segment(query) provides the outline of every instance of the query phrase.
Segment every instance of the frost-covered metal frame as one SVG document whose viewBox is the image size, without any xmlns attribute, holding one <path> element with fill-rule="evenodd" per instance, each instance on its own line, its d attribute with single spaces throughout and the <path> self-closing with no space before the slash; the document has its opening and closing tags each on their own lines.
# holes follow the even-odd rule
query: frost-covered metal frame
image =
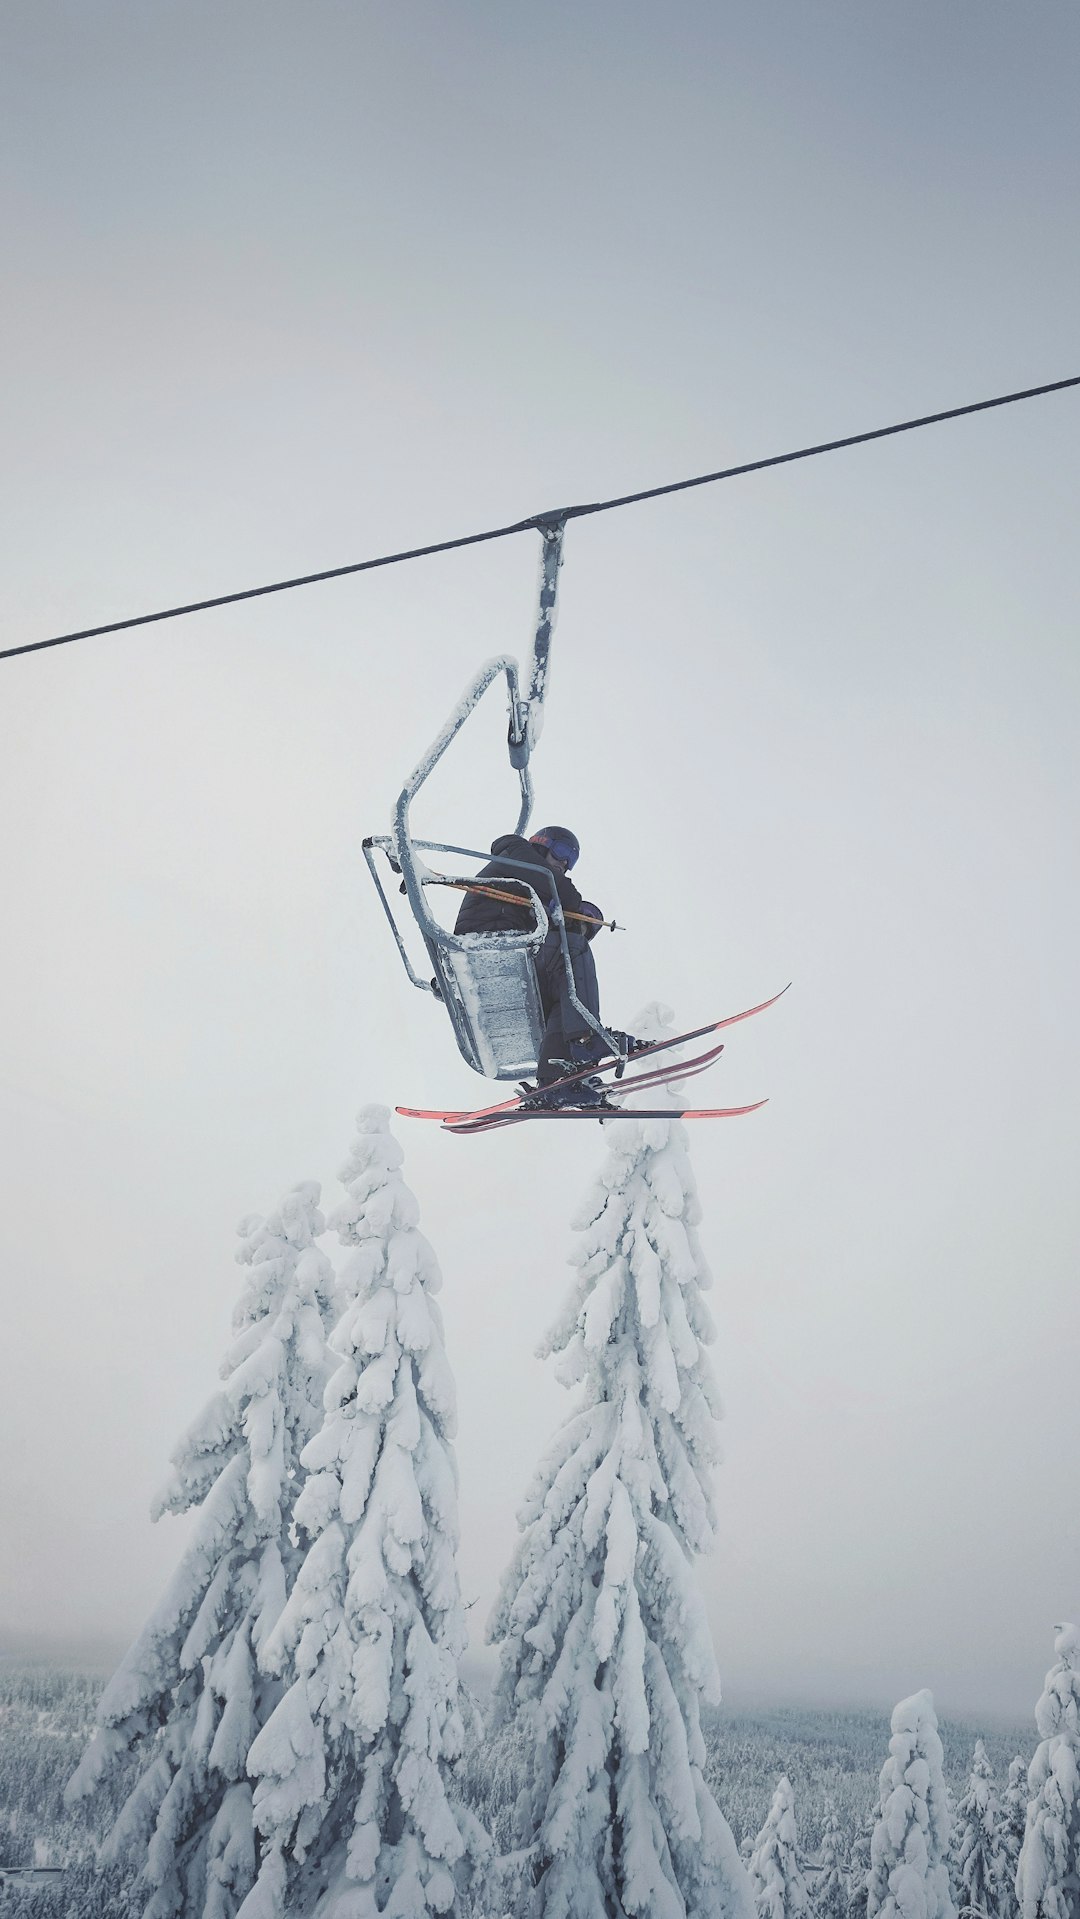
<svg viewBox="0 0 1080 1919">
<path fill-rule="evenodd" d="M 462 1055 L 470 1066 L 487 1077 L 514 1078 L 534 1069 L 544 1026 L 534 960 L 552 927 L 557 929 L 568 998 L 581 1021 L 615 1051 L 613 1037 L 581 1002 L 576 991 L 566 929 L 553 872 L 545 866 L 503 860 L 519 871 L 537 922 L 528 932 L 458 936 L 440 924 L 426 902 L 424 887 L 440 877 L 431 873 L 419 855 L 427 852 L 448 853 L 485 863 L 490 855 L 471 849 L 413 838 L 410 821 L 411 804 L 490 687 L 504 676 L 509 706 L 508 754 L 519 781 L 520 801 L 515 834 L 525 834 L 532 810 L 533 792 L 529 761 L 541 731 L 565 523 L 556 516 L 541 516 L 536 523 L 542 542 L 537 626 L 534 634 L 527 695 L 522 697 L 518 662 L 508 654 L 488 660 L 468 686 L 438 735 L 410 773 L 394 807 L 391 835 L 365 838 L 363 852 L 412 986 L 440 997 L 446 1005 Z M 533 1059 L 501 1059 L 482 1025 L 483 990 L 519 954 L 522 1031 L 529 1030 Z M 381 851 L 397 874 L 434 968 L 434 979 L 423 979 L 413 967 L 374 858 Z M 536 889 L 538 883 L 550 897 L 542 900 Z"/>
<path fill-rule="evenodd" d="M 476 951 L 477 935 L 458 936 L 444 927 L 433 915 L 423 894 L 424 886 L 441 881 L 445 876 L 433 874 L 416 855 L 424 853 L 451 854 L 486 864 L 491 854 L 450 844 L 421 840 L 401 841 L 392 836 L 371 836 L 362 843 L 365 857 L 410 981 L 418 989 L 442 997 L 438 982 L 423 978 L 415 970 L 404 943 L 396 916 L 374 858 L 379 851 L 402 882 L 398 890 L 405 893 L 429 952 Z M 536 927 L 520 934 L 509 932 L 499 935 L 501 950 L 538 951 L 548 933 L 549 917 L 537 893 L 526 879 L 528 899 L 522 898 L 522 905 L 531 905 L 538 918 Z M 522 872 L 537 878 L 543 869 L 509 861 L 505 864 L 520 864 Z"/>
<path fill-rule="evenodd" d="M 520 873 L 524 904 L 531 905 L 537 924 L 526 932 L 458 935 L 445 928 L 433 915 L 424 894 L 425 886 L 443 877 L 430 872 L 419 854 L 448 854 L 485 864 L 491 855 L 469 847 L 396 836 L 369 837 L 363 844 L 364 855 L 412 986 L 432 994 L 445 1003 L 461 1053 L 469 1065 L 486 1077 L 511 1080 L 535 1069 L 543 1024 L 534 961 L 551 928 L 557 930 L 568 998 L 584 1024 L 596 1033 L 610 1052 L 618 1052 L 616 1040 L 577 997 L 564 919 L 553 873 L 546 867 L 505 859 L 500 863 Z M 530 976 L 522 980 L 523 1014 L 532 1030 L 532 1057 L 520 1056 L 501 1065 L 460 987 L 462 978 L 471 975 L 478 985 L 512 954 L 520 954 Z M 435 972 L 432 979 L 421 978 L 412 963 L 376 862 L 380 851 L 400 878 Z M 545 908 L 536 885 L 547 886 L 551 897 Z"/>
</svg>

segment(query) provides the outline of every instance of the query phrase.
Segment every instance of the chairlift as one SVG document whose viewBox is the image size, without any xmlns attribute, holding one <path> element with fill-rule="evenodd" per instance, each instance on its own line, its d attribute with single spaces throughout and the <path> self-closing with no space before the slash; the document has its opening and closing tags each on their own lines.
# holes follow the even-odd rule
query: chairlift
<svg viewBox="0 0 1080 1919">
<path fill-rule="evenodd" d="M 507 744 L 510 766 L 517 772 L 521 799 L 515 832 L 524 836 L 534 804 L 530 760 L 541 733 L 565 522 L 557 516 L 539 516 L 534 522 L 541 537 L 539 606 L 524 698 L 521 689 L 525 679 L 514 656 L 502 655 L 487 661 L 476 674 L 430 747 L 410 773 L 395 805 L 391 833 L 364 839 L 363 852 L 411 984 L 445 1004 L 461 1055 L 472 1069 L 490 1079 L 515 1081 L 535 1073 L 545 1025 L 535 961 L 551 927 L 558 932 L 569 999 L 585 1025 L 599 1036 L 607 1052 L 621 1058 L 623 1045 L 583 1006 L 576 993 L 564 919 L 553 874 L 546 867 L 505 860 L 520 871 L 521 904 L 531 906 L 536 924 L 528 931 L 452 934 L 435 918 L 426 896 L 427 887 L 464 883 L 431 868 L 423 855 L 451 855 L 486 865 L 490 853 L 413 837 L 410 821 L 412 802 L 491 686 L 504 677 L 509 709 Z M 413 966 L 377 858 L 384 857 L 421 933 L 434 976 L 424 979 Z"/>
</svg>

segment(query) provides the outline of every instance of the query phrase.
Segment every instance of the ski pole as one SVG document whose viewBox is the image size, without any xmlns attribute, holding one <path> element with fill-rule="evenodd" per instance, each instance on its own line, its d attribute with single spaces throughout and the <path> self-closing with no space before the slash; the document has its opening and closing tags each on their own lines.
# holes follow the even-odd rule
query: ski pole
<svg viewBox="0 0 1080 1919">
<path fill-rule="evenodd" d="M 443 885 L 459 890 L 469 891 L 494 900 L 519 906 L 528 905 L 528 901 L 519 896 L 474 882 L 456 879 L 428 877 L 422 883 Z M 623 931 L 628 929 L 619 925 L 613 920 L 609 921 L 567 909 L 563 912 L 565 919 L 612 931 Z"/>
</svg>

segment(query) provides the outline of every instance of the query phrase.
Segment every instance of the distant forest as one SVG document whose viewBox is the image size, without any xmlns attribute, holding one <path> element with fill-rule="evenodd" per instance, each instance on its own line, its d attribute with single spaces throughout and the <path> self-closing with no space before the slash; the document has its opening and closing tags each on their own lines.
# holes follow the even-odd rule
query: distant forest
<svg viewBox="0 0 1080 1919">
<path fill-rule="evenodd" d="M 102 1678 L 48 1663 L 0 1660 L 0 1867 L 65 1866 L 63 1878 L 42 1886 L 0 1880 L 0 1916 L 20 1919 L 136 1919 L 144 1903 L 125 1871 L 97 1866 L 96 1847 L 128 1791 L 130 1780 L 117 1776 L 92 1804 L 66 1808 L 62 1794 L 90 1735 Z M 827 1800 L 835 1808 L 849 1848 L 877 1802 L 878 1775 L 888 1753 L 889 1721 L 886 1712 L 777 1709 L 720 1713 L 708 1726 L 708 1781 L 743 1850 L 763 1826 L 778 1779 L 785 1772 L 793 1785 L 801 1853 L 811 1871 L 822 1835 Z M 522 1739 L 511 1731 L 486 1736 L 466 1753 L 457 1772 L 460 1794 L 489 1830 L 500 1853 L 509 1853 L 513 1802 L 526 1777 L 532 1754 Z M 970 1773 L 975 1738 L 982 1739 L 1000 1790 L 1016 1753 L 1029 1762 L 1036 1742 L 1034 1729 L 944 1721 L 939 1722 L 948 1788 L 959 1801 Z M 509 1884 L 503 1902 L 475 1908 L 471 1919 L 493 1919 L 514 1908 Z"/>
</svg>

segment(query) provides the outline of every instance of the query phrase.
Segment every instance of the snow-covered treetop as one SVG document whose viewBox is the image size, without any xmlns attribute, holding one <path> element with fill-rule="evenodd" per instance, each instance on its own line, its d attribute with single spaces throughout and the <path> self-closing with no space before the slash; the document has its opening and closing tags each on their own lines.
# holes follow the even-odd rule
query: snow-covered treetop
<svg viewBox="0 0 1080 1919">
<path fill-rule="evenodd" d="M 450 1440 L 457 1430 L 456 1395 L 444 1352 L 442 1317 L 434 1295 L 442 1289 L 442 1276 L 433 1248 L 418 1228 L 421 1208 L 400 1174 L 405 1154 L 389 1130 L 391 1115 L 387 1106 L 372 1104 L 360 1109 L 352 1150 L 340 1173 L 347 1196 L 330 1212 L 329 1224 L 350 1252 L 342 1263 L 342 1287 L 349 1302 L 329 1343 L 341 1361 L 326 1390 L 327 1413 L 351 1400 L 361 1369 L 365 1378 L 353 1410 L 377 1412 L 391 1401 L 397 1365 L 403 1356 L 412 1362 L 419 1402 L 440 1441 Z"/>
<path fill-rule="evenodd" d="M 1066 1623 L 1056 1627 L 1055 1650 L 1059 1661 L 1047 1674 L 1043 1691 L 1036 1708 L 1036 1723 L 1041 1738 L 1046 1739 L 1063 1733 L 1080 1739 L 1080 1633 L 1073 1624 Z"/>
<path fill-rule="evenodd" d="M 1001 1843 L 1001 1812 L 992 1772 L 983 1741 L 979 1738 L 975 1744 L 972 1765 L 966 1788 L 957 1808 L 953 1837 L 954 1876 L 962 1904 L 976 1912 L 989 1913 L 998 1909 L 1001 1894 L 1008 1877 L 1008 1862 Z"/>
<path fill-rule="evenodd" d="M 983 1740 L 978 1737 L 975 1742 L 971 1768 L 964 1797 L 961 1801 L 960 1810 L 984 1809 L 993 1792 L 993 1773 Z"/>
<path fill-rule="evenodd" d="M 802 1919 L 810 1911 L 809 1896 L 798 1861 L 798 1847 L 793 1788 L 787 1776 L 782 1775 L 776 1787 L 765 1824 L 755 1843 L 749 1867 L 759 1919 Z"/>
<path fill-rule="evenodd" d="M 783 1830 L 787 1838 L 794 1840 L 795 1834 L 794 1789 L 787 1774 L 782 1774 L 779 1779 L 775 1788 L 764 1830 Z"/>
<path fill-rule="evenodd" d="M 272 1216 L 245 1215 L 237 1229 L 242 1241 L 235 1258 L 249 1269 L 248 1282 L 233 1313 L 235 1335 L 219 1367 L 225 1386 L 209 1400 L 174 1450 L 171 1474 L 151 1507 L 155 1519 L 165 1512 L 181 1513 L 202 1502 L 234 1453 L 243 1448 L 247 1455 L 246 1492 L 262 1536 L 278 1532 L 283 1498 L 288 1498 L 299 1452 L 319 1422 L 325 1377 L 325 1334 L 334 1292 L 333 1268 L 314 1243 L 325 1230 L 318 1182 L 306 1181 L 289 1190 Z"/>
<path fill-rule="evenodd" d="M 931 1692 L 923 1689 L 897 1704 L 891 1722 L 890 1755 L 880 1774 L 880 1811 L 871 1846 L 871 1870 L 868 1886 L 868 1912 L 871 1919 L 879 1913 L 886 1919 L 953 1919 L 954 1909 L 949 1889 L 947 1859 L 951 1830 L 950 1808 L 943 1773 L 943 1754 Z"/>
<path fill-rule="evenodd" d="M 405 1158 L 402 1148 L 390 1131 L 390 1109 L 383 1105 L 370 1103 L 356 1114 L 356 1137 L 339 1175 L 347 1195 L 331 1212 L 329 1224 L 345 1245 L 358 1245 L 364 1240 L 384 1238 L 392 1230 L 410 1230 L 419 1220 L 419 1205 L 399 1174 Z M 432 1254 L 432 1265 L 438 1270 Z"/>
<path fill-rule="evenodd" d="M 1023 1756 L 1018 1754 L 1010 1761 L 1006 1785 L 1002 1800 L 1006 1823 L 1005 1836 L 1006 1845 L 1013 1844 L 1013 1854 L 1014 1858 L 1025 1829 L 1028 1797 L 1028 1763 Z"/>
<path fill-rule="evenodd" d="M 1041 1739 L 1028 1772 L 1029 1799 L 1025 1831 L 1016 1872 L 1016 1893 L 1022 1919 L 1076 1919 L 1077 1888 L 1080 1883 L 1080 1636 L 1072 1624 L 1061 1625 L 1056 1629 L 1055 1649 L 1059 1659 L 1049 1672 L 1036 1709 L 1036 1720 Z"/>
<path fill-rule="evenodd" d="M 683 1126 L 667 1119 L 612 1127 L 604 1167 L 572 1222 L 581 1239 L 571 1255 L 578 1281 L 539 1350 L 540 1357 L 557 1354 L 556 1371 L 563 1384 L 585 1383 L 587 1402 L 620 1405 L 623 1471 L 633 1471 L 632 1458 L 640 1453 L 649 1482 L 640 1488 L 647 1509 L 652 1500 L 662 1506 L 688 1551 L 708 1552 L 715 1536 L 711 1470 L 721 1456 L 716 1422 L 722 1417 L 722 1403 L 705 1347 L 715 1339 L 715 1329 L 702 1295 L 713 1283 L 696 1231 L 701 1214 Z M 651 1028 L 647 1017 L 636 1022 L 639 1033 Z"/>
<path fill-rule="evenodd" d="M 891 1717 L 891 1730 L 890 1751 L 895 1756 L 903 1750 L 907 1741 L 915 1740 L 927 1751 L 933 1751 L 939 1759 L 943 1751 L 937 1729 L 937 1722 L 932 1693 L 924 1687 L 896 1706 Z"/>
<path fill-rule="evenodd" d="M 294 1257 L 310 1249 L 325 1230 L 325 1221 L 319 1207 L 321 1192 L 318 1181 L 301 1181 L 286 1192 L 276 1211 L 265 1220 L 256 1214 L 244 1216 L 236 1228 L 242 1243 L 236 1254 L 237 1263 L 251 1268 L 250 1282 L 237 1304 L 233 1317 L 234 1326 L 240 1331 L 268 1312 L 283 1281 L 290 1252 Z M 221 1369 L 223 1375 L 230 1369 L 227 1358 Z M 320 1277 L 325 1285 L 327 1276 L 324 1271 Z"/>
</svg>

